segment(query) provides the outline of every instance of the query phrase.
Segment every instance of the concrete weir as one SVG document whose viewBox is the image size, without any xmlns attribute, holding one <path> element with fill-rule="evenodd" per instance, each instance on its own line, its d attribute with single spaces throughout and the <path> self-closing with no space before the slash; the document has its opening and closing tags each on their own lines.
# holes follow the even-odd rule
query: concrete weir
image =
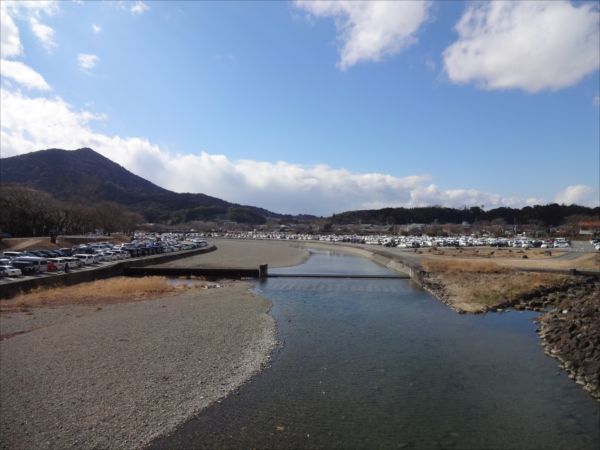
<svg viewBox="0 0 600 450">
<path fill-rule="evenodd" d="M 274 278 L 329 278 L 352 279 L 407 279 L 411 277 L 407 274 L 397 275 L 380 275 L 326 274 L 300 274 L 268 273 L 268 265 L 262 265 L 257 269 L 227 268 L 183 268 L 161 267 L 129 267 L 124 269 L 124 276 L 159 276 L 182 277 L 198 276 L 210 278 L 229 278 L 234 279 L 251 278 L 255 279 Z"/>
</svg>

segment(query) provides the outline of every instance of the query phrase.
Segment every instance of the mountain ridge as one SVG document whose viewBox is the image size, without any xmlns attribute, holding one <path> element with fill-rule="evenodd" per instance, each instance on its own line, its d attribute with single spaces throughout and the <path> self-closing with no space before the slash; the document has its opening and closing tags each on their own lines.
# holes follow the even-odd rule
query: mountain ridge
<svg viewBox="0 0 600 450">
<path fill-rule="evenodd" d="M 177 193 L 161 187 L 133 173 L 90 148 L 85 147 L 75 150 L 66 150 L 53 148 L 0 159 L 0 182 L 27 186 L 47 192 L 60 200 L 85 202 L 94 201 L 112 201 L 141 214 L 150 222 L 165 220 L 173 222 L 193 220 L 231 219 L 235 221 L 254 223 L 262 223 L 268 218 L 278 219 L 290 216 L 275 213 L 262 208 L 238 204 L 200 193 Z"/>
</svg>

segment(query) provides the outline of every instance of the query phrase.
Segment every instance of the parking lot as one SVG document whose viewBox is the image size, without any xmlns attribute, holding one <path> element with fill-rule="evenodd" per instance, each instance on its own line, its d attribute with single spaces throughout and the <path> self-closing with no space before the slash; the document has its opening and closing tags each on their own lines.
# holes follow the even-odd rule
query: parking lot
<svg viewBox="0 0 600 450">
<path fill-rule="evenodd" d="M 15 283 L 21 283 L 27 280 L 35 280 L 64 275 L 68 273 L 77 273 L 93 271 L 109 268 L 118 264 L 125 260 L 132 261 L 143 260 L 154 255 L 182 253 L 190 250 L 207 247 L 208 243 L 204 240 L 198 239 L 187 241 L 178 241 L 174 239 L 167 239 L 159 241 L 135 241 L 125 244 L 115 244 L 107 242 L 95 242 L 79 245 L 74 247 L 50 250 L 42 250 L 30 249 L 22 251 L 5 251 L 0 257 L 0 287 Z"/>
</svg>

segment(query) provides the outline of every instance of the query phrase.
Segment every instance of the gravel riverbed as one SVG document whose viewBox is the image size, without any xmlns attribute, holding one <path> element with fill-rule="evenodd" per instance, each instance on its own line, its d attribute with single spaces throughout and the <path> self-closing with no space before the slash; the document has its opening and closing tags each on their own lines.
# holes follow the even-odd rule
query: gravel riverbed
<svg viewBox="0 0 600 450">
<path fill-rule="evenodd" d="M 134 303 L 114 304 L 88 309 L 77 306 L 35 309 L 29 312 L 3 314 L 0 318 L 0 333 L 9 337 L 0 341 L 0 449 L 64 448 L 139 448 L 153 439 L 172 430 L 179 424 L 226 395 L 260 370 L 275 344 L 275 322 L 267 313 L 271 303 L 248 291 L 252 284 L 241 282 L 227 282 L 219 289 L 193 290 L 177 296 Z"/>
</svg>

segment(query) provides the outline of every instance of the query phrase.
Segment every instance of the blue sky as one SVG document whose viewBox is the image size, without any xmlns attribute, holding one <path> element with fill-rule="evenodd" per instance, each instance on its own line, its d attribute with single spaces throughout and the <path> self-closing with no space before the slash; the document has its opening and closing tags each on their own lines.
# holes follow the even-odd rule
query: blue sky
<svg viewBox="0 0 600 450">
<path fill-rule="evenodd" d="M 367 207 L 443 204 L 451 206 L 515 206 L 556 201 L 598 206 L 600 136 L 598 3 L 549 2 L 480 4 L 458 2 L 349 2 L 118 2 L 2 3 L 2 157 L 52 147 L 71 149 L 90 146 L 137 174 L 175 191 L 202 192 L 232 201 L 260 206 L 279 212 L 324 214 Z"/>
</svg>

